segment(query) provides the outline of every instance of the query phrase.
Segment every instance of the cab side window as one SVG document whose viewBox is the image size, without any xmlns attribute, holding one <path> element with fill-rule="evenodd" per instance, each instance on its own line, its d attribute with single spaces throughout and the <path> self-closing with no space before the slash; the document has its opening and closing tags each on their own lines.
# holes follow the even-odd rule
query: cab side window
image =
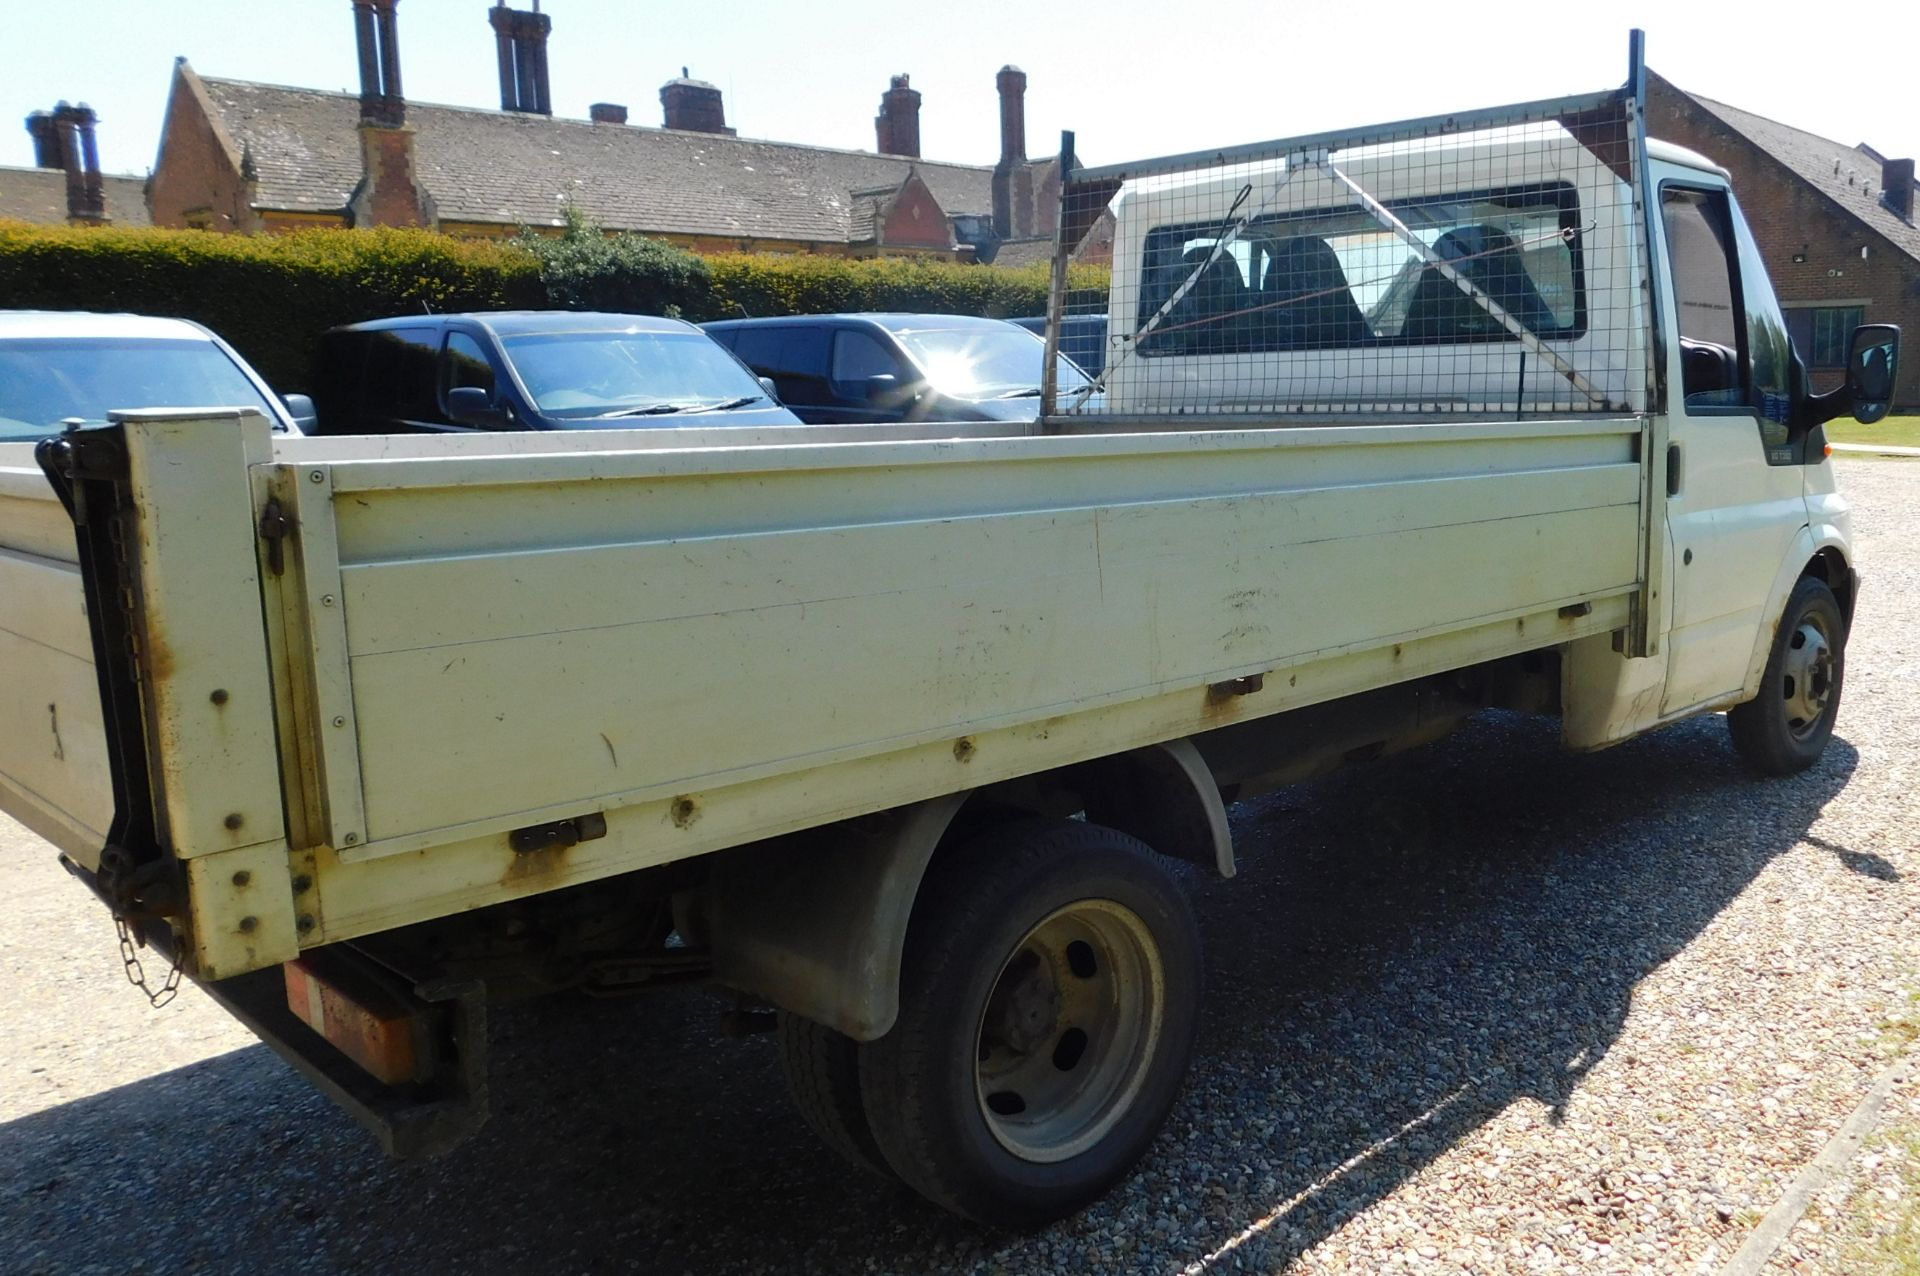
<svg viewBox="0 0 1920 1276">
<path fill-rule="evenodd" d="M 1681 379 L 1687 406 L 1743 406 L 1748 398 L 1743 384 L 1742 317 L 1736 304 L 1734 253 L 1725 193 L 1670 188 L 1663 191 L 1662 204 L 1682 351 Z"/>
</svg>

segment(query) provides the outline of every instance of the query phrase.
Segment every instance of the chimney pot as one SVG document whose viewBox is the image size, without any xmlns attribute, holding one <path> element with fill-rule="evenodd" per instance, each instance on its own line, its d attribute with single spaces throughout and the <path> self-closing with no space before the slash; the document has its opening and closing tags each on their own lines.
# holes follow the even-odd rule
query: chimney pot
<svg viewBox="0 0 1920 1276">
<path fill-rule="evenodd" d="M 1024 101 L 1027 77 L 1019 68 L 1010 65 L 1002 67 L 995 78 L 1000 100 L 1001 128 L 1001 159 L 1003 163 L 1022 161 L 1026 160 Z"/>
<path fill-rule="evenodd" d="M 991 180 L 993 222 L 995 234 L 1002 240 L 1012 238 L 1016 231 L 1016 171 L 1026 163 L 1024 101 L 1027 76 L 1019 68 L 1006 64 L 995 77 L 1000 100 L 1001 154 Z"/>
<path fill-rule="evenodd" d="M 1911 159 L 1883 161 L 1882 199 L 1894 213 L 1910 223 L 1914 221 L 1915 173 L 1915 161 Z"/>
<path fill-rule="evenodd" d="M 502 110 L 551 115 L 551 107 L 547 52 L 547 43 L 551 28 L 551 18 L 539 12 L 537 6 L 531 11 L 508 9 L 503 0 L 488 11 L 489 22 L 495 32 Z"/>
<path fill-rule="evenodd" d="M 66 175 L 68 214 L 71 221 L 96 223 L 106 220 L 106 214 L 95 132 L 98 116 L 85 102 L 73 106 L 62 100 L 48 118 L 47 130 Z"/>
<path fill-rule="evenodd" d="M 919 121 L 921 94 L 910 87 L 910 78 L 906 73 L 891 76 L 889 90 L 883 94 L 880 111 L 875 120 L 878 153 L 916 158 L 921 156 Z"/>
<path fill-rule="evenodd" d="M 628 120 L 628 109 L 625 105 L 601 102 L 590 105 L 590 118 L 594 123 L 626 124 Z"/>
<path fill-rule="evenodd" d="M 668 82 L 660 91 L 665 129 L 732 135 L 737 131 L 726 126 L 722 92 L 712 84 L 690 78 L 684 66 L 681 76 Z"/>
<path fill-rule="evenodd" d="M 357 51 L 360 74 L 361 123 L 396 128 L 405 124 L 405 101 L 401 83 L 395 7 L 399 0 L 352 0 L 355 17 Z"/>
<path fill-rule="evenodd" d="M 36 167 L 53 169 L 65 167 L 58 133 L 55 128 L 52 112 L 39 110 L 30 113 L 25 120 L 25 126 L 31 137 L 34 149 Z"/>
</svg>

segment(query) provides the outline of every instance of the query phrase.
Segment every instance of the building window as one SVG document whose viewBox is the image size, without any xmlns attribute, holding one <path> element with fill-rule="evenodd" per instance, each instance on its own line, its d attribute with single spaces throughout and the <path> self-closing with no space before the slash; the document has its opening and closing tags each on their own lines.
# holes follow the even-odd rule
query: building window
<svg viewBox="0 0 1920 1276">
<path fill-rule="evenodd" d="M 1788 327 L 1795 347 L 1810 368 L 1835 369 L 1845 367 L 1852 330 L 1864 322 L 1864 306 L 1797 308 L 1787 312 Z"/>
</svg>

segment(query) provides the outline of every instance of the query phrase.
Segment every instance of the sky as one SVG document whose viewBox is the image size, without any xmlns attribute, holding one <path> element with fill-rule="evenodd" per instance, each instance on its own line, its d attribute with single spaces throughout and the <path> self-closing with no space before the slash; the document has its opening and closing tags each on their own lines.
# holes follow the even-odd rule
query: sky
<svg viewBox="0 0 1920 1276">
<path fill-rule="evenodd" d="M 1002 0 L 919 6 L 755 0 L 542 0 L 553 25 L 549 54 L 555 114 L 584 118 L 592 101 L 628 104 L 634 124 L 659 124 L 658 87 L 685 68 L 723 89 L 728 123 L 745 136 L 872 150 L 874 115 L 892 74 L 907 72 L 922 95 L 922 154 L 931 159 L 991 164 L 999 148 L 994 72 L 1009 62 L 1027 71 L 1028 152 L 1053 154 L 1060 129 L 1074 129 L 1083 162 L 1105 163 L 1614 87 L 1625 79 L 1630 26 L 1647 30 L 1649 66 L 1683 88 L 1848 144 L 1869 143 L 1888 156 L 1920 156 L 1920 2 L 1857 0 L 1839 5 L 1618 0 L 1592 5 L 1338 3 L 1333 0 L 1200 0 L 1060 5 Z M 23 117 L 63 99 L 90 103 L 98 113 L 102 167 L 142 175 L 153 167 L 173 59 L 183 55 L 204 75 L 352 91 L 357 75 L 349 0 L 0 0 L 0 31 L 13 45 L 0 86 L 0 166 L 33 163 Z M 493 108 L 500 102 L 488 0 L 399 0 L 402 81 L 409 99 Z"/>
</svg>

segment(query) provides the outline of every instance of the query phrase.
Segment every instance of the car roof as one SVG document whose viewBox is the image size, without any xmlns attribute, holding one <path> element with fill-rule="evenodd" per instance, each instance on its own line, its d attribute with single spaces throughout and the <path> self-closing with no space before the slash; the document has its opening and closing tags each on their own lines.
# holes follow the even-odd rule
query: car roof
<svg viewBox="0 0 1920 1276">
<path fill-rule="evenodd" d="M 203 342 L 211 341 L 211 334 L 201 325 L 185 319 L 136 315 L 62 311 L 0 310 L 0 340 L 45 339 L 168 339 Z"/>
<path fill-rule="evenodd" d="M 676 319 L 636 314 L 556 310 L 521 310 L 399 316 L 347 325 L 332 331 L 377 331 L 410 328 L 439 328 L 454 320 L 469 321 L 502 336 L 586 332 L 659 332 L 678 333 L 698 330 L 692 325 Z"/>
<path fill-rule="evenodd" d="M 848 323 L 882 328 L 892 332 L 941 329 L 998 328 L 1010 326 L 1007 320 L 975 316 L 902 312 L 845 312 L 841 313 L 783 316 L 716 321 L 702 325 L 708 329 L 724 330 L 779 324 L 802 326 L 829 323 Z"/>
</svg>

